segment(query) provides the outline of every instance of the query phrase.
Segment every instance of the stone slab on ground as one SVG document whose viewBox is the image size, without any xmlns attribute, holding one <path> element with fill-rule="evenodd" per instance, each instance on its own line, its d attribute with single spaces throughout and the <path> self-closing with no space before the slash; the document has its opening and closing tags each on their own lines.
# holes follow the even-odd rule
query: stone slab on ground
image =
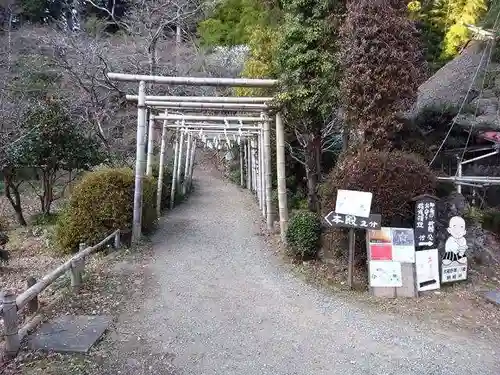
<svg viewBox="0 0 500 375">
<path fill-rule="evenodd" d="M 111 323 L 112 318 L 108 316 L 84 316 L 66 315 L 54 319 L 45 323 L 34 333 L 29 336 L 29 345 L 32 350 L 41 350 L 65 353 L 87 353 L 94 344 L 104 333 Z"/>
<path fill-rule="evenodd" d="M 485 298 L 491 302 L 500 306 L 500 290 L 495 290 L 497 291 L 490 291 L 485 293 L 484 296 Z"/>
</svg>

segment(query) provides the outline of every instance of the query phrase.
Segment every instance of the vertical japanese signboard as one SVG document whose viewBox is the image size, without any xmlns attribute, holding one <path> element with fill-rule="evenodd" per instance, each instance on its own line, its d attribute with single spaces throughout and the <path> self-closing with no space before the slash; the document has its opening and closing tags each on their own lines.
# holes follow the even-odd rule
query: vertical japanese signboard
<svg viewBox="0 0 500 375">
<path fill-rule="evenodd" d="M 422 195 L 415 198 L 415 227 L 414 231 L 415 235 L 416 255 L 416 273 L 417 289 L 420 291 L 426 291 L 440 289 L 439 266 L 436 232 L 437 210 L 437 204 L 438 198 L 431 195 Z"/>
<path fill-rule="evenodd" d="M 423 195 L 414 199 L 415 201 L 415 228 L 414 232 L 415 238 L 415 244 L 417 248 L 436 248 L 436 205 L 438 198 L 430 195 Z"/>
</svg>

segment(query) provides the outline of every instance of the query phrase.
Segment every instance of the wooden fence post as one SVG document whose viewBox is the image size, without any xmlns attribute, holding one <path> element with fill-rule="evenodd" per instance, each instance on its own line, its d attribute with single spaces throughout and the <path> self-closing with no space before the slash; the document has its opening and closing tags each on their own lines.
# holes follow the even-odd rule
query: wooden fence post
<svg viewBox="0 0 500 375">
<path fill-rule="evenodd" d="M 114 242 L 114 246 L 115 250 L 116 250 L 121 248 L 121 244 L 120 231 L 117 231 L 115 235 Z"/>
<path fill-rule="evenodd" d="M 3 306 L 4 332 L 5 338 L 5 349 L 7 357 L 11 358 L 15 357 L 19 349 L 20 345 L 20 341 L 18 333 L 17 310 L 16 297 L 12 291 L 7 291 L 2 293 L 1 298 Z"/>
<path fill-rule="evenodd" d="M 80 289 L 82 282 L 82 277 L 84 269 L 85 263 L 84 257 L 78 260 L 71 262 L 70 275 L 71 283 L 71 287 L 76 294 Z M 87 247 L 85 243 L 80 243 L 79 250 L 82 251 Z"/>
<path fill-rule="evenodd" d="M 81 267 L 80 261 L 72 261 L 71 264 L 70 272 L 71 286 L 74 292 L 76 293 L 80 290 L 82 280 Z"/>
<path fill-rule="evenodd" d="M 27 308 L 29 313 L 32 314 L 36 313 L 38 310 L 39 306 L 38 299 L 38 295 L 35 296 L 35 297 L 28 302 L 28 304 Z M 36 279 L 32 276 L 27 278 L 27 288 L 29 288 L 34 285 L 36 284 Z"/>
</svg>

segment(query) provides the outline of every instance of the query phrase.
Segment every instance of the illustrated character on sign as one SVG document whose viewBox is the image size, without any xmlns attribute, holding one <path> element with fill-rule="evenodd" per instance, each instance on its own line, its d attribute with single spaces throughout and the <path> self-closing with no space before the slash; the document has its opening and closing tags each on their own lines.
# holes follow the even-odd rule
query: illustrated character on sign
<svg viewBox="0 0 500 375">
<path fill-rule="evenodd" d="M 457 262 L 463 264 L 467 264 L 467 259 L 465 253 L 468 247 L 465 237 L 466 232 L 465 227 L 465 223 L 464 219 L 458 216 L 455 216 L 450 219 L 449 224 L 447 230 L 450 236 L 446 241 L 445 246 L 445 253 L 442 261 L 443 265 L 449 265 L 453 262 Z"/>
</svg>

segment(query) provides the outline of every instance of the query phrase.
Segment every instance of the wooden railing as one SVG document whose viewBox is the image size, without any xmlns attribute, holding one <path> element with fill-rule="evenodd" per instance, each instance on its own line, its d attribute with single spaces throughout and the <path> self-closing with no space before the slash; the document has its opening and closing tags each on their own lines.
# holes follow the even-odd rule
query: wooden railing
<svg viewBox="0 0 500 375">
<path fill-rule="evenodd" d="M 36 327 L 42 321 L 42 315 L 36 315 L 23 326 L 18 327 L 18 312 L 26 306 L 29 313 L 34 314 L 38 311 L 38 295 L 56 280 L 68 272 L 71 280 L 71 286 L 74 292 L 78 292 L 84 278 L 82 278 L 85 266 L 85 259 L 94 252 L 100 249 L 114 239 L 114 245 L 115 249 L 121 248 L 120 234 L 120 230 L 116 230 L 96 245 L 91 247 L 86 247 L 84 243 L 80 245 L 80 251 L 74 256 L 51 272 L 46 275 L 37 282 L 34 278 L 27 279 L 28 289 L 16 297 L 14 293 L 10 291 L 3 292 L 0 297 L 1 306 L 0 315 L 3 316 L 4 326 L 4 335 L 5 343 L 4 348 L 5 354 L 9 357 L 14 357 L 19 350 L 22 339 L 27 335 L 29 331 Z"/>
</svg>

